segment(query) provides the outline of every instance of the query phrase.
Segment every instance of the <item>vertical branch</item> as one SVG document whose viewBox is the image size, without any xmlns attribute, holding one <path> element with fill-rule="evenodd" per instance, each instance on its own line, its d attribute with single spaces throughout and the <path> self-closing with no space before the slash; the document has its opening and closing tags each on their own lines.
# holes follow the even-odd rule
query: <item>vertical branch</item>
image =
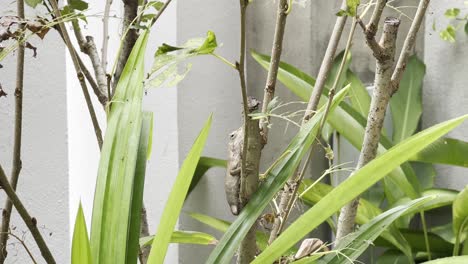
<svg viewBox="0 0 468 264">
<path fill-rule="evenodd" d="M 376 157 L 378 146 L 388 103 L 392 95 L 391 77 L 393 68 L 397 34 L 400 21 L 395 18 L 387 18 L 384 23 L 383 33 L 379 44 L 380 50 L 379 54 L 374 53 L 376 61 L 376 69 L 374 89 L 369 114 L 367 120 L 367 125 L 365 131 L 364 139 L 358 163 L 356 169 L 360 169 Z M 339 244 L 341 239 L 353 231 L 355 222 L 355 218 L 359 201 L 359 197 L 342 208 L 339 216 L 336 239 Z"/>
<path fill-rule="evenodd" d="M 64 41 L 68 49 L 74 65 L 80 85 L 84 94 L 87 105 L 91 118 L 96 136 L 98 143 L 100 149 L 103 143 L 102 134 L 95 112 L 86 84 L 84 75 L 81 69 L 79 60 L 77 55 L 72 44 L 63 21 L 59 23 L 60 30 L 62 33 Z M 56 0 L 49 0 L 51 5 L 54 13 L 57 19 L 61 19 L 61 14 L 57 4 Z"/>
<path fill-rule="evenodd" d="M 319 70 L 315 84 L 302 122 L 307 122 L 313 115 L 317 109 L 324 86 L 329 73 L 330 72 L 337 48 L 342 35 L 343 30 L 348 16 L 337 17 L 326 51 L 326 52 Z M 341 9 L 347 9 L 346 0 L 342 0 Z"/>
<path fill-rule="evenodd" d="M 16 74 L 15 103 L 14 137 L 12 168 L 10 183 L 14 191 L 16 191 L 19 176 L 22 166 L 21 156 L 22 134 L 23 99 L 24 64 L 25 46 L 23 40 L 18 41 L 19 46 L 18 46 Z M 2 213 L 2 224 L 0 232 L 0 263 L 4 263 L 7 255 L 7 249 L 6 251 L 12 208 L 12 202 L 8 196 L 7 198 Z M 25 18 L 24 4 L 24 0 L 17 0 L 17 14 L 21 21 Z M 20 31 L 24 32 L 25 28 L 24 24 L 20 24 Z M 20 38 L 24 37 L 23 33 Z"/>
<path fill-rule="evenodd" d="M 132 49 L 138 37 L 138 32 L 136 28 L 130 28 L 135 20 L 137 16 L 138 6 L 138 0 L 122 0 L 124 5 L 123 31 L 125 32 L 127 28 L 128 29 L 122 41 L 122 49 L 117 60 L 116 69 L 114 75 L 113 90 L 115 89 Z M 112 94 L 115 92 L 113 91 Z"/>
<path fill-rule="evenodd" d="M 11 201 L 20 216 L 21 217 L 31 233 L 46 263 L 50 264 L 54 264 L 56 263 L 53 257 L 40 232 L 37 227 L 37 220 L 33 217 L 31 217 L 26 209 L 18 197 L 15 191 L 10 184 L 1 165 L 0 166 L 0 185 L 3 189 Z"/>
<path fill-rule="evenodd" d="M 275 30 L 274 37 L 271 54 L 271 59 L 267 78 L 264 90 L 264 96 L 263 100 L 262 113 L 267 113 L 269 104 L 274 96 L 277 77 L 280 60 L 283 46 L 283 41 L 288 11 L 291 7 L 290 8 L 288 4 L 288 0 L 280 0 L 278 3 L 278 7 Z M 269 118 L 268 116 L 262 119 L 260 123 L 264 144 L 266 144 L 268 136 L 268 126 Z"/>
<path fill-rule="evenodd" d="M 102 38 L 103 36 L 103 41 L 101 51 L 101 59 L 102 65 L 104 72 L 106 72 L 107 66 L 107 53 L 109 36 L 108 32 L 109 20 L 110 9 L 112 2 L 112 0 L 106 0 L 105 9 L 104 8 L 103 26 L 103 33 Z"/>
</svg>

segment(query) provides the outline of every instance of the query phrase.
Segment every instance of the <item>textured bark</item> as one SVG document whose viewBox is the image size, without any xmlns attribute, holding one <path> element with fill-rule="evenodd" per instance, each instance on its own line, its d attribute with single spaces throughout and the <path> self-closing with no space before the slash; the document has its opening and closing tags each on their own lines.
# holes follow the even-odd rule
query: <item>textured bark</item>
<svg viewBox="0 0 468 264">
<path fill-rule="evenodd" d="M 1 165 L 0 166 L 0 186 L 5 192 L 11 201 L 20 216 L 28 228 L 38 247 L 46 263 L 50 264 L 54 264 L 56 263 L 40 232 L 37 227 L 37 220 L 33 217 L 31 217 L 26 209 L 18 197 L 15 191 L 10 184 Z"/>
<path fill-rule="evenodd" d="M 142 204 L 141 214 L 140 237 L 145 237 L 149 236 L 149 226 L 147 218 L 147 212 L 144 204 Z M 149 255 L 151 248 L 150 246 L 145 246 L 140 248 L 139 256 L 140 264 L 146 264 L 148 260 Z"/>
<path fill-rule="evenodd" d="M 19 176 L 22 166 L 21 156 L 22 136 L 23 97 L 24 66 L 25 47 L 23 43 L 19 43 L 17 55 L 16 80 L 15 97 L 15 117 L 13 153 L 12 168 L 10 182 L 13 190 L 16 191 Z M 4 263 L 7 256 L 7 247 L 12 209 L 13 204 L 8 196 L 2 211 L 2 223 L 0 232 L 0 263 Z M 24 11 L 24 4 L 23 0 L 17 0 L 17 14 L 20 19 L 24 19 L 25 14 Z M 24 25 L 20 25 L 20 29 L 24 29 Z"/>
<path fill-rule="evenodd" d="M 370 109 L 367 120 L 367 125 L 365 131 L 364 139 L 359 159 L 356 170 L 360 169 L 376 157 L 378 147 L 386 111 L 387 106 L 392 95 L 391 77 L 393 68 L 397 33 L 400 22 L 397 18 L 387 18 L 385 21 L 382 37 L 379 45 L 382 52 L 376 58 L 376 68 L 374 88 Z M 353 231 L 355 223 L 355 218 L 359 202 L 359 198 L 357 198 L 342 208 L 339 217 L 336 238 L 337 243 L 340 243 L 341 239 Z"/>
</svg>

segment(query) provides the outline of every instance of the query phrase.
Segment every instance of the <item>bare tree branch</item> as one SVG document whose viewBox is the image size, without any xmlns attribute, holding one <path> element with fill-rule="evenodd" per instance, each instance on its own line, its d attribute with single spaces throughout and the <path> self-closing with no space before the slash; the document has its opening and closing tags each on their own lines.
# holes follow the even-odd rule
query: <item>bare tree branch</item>
<svg viewBox="0 0 468 264">
<path fill-rule="evenodd" d="M 56 262 L 52 255 L 41 234 L 37 227 L 37 220 L 33 217 L 30 216 L 30 215 L 18 197 L 15 191 L 10 184 L 1 165 L 0 166 L 0 185 L 3 189 L 11 201 L 20 216 L 21 217 L 31 233 L 46 263 L 51 264 L 55 264 Z"/>
<path fill-rule="evenodd" d="M 93 37 L 89 36 L 84 37 L 82 34 L 81 29 L 79 25 L 77 20 L 72 21 L 73 29 L 76 38 L 82 52 L 88 55 L 91 61 L 94 71 L 98 86 L 97 95 L 98 99 L 104 107 L 108 101 L 107 90 L 107 80 L 104 68 L 101 63 L 97 49 L 95 45 Z"/>
<path fill-rule="evenodd" d="M 326 51 L 326 52 L 319 70 L 315 84 L 302 122 L 307 122 L 313 115 L 317 109 L 323 89 L 325 85 L 326 80 L 331 69 L 333 60 L 340 40 L 342 35 L 343 30 L 348 16 L 337 17 Z M 341 9 L 347 9 L 346 0 L 342 0 Z"/>
<path fill-rule="evenodd" d="M 263 100 L 262 113 L 267 113 L 269 105 L 274 96 L 276 83 L 277 79 L 278 70 L 283 46 L 283 41 L 286 24 L 288 13 L 289 5 L 288 0 L 278 0 L 278 6 L 276 22 L 274 37 L 271 54 L 271 57 L 268 74 L 264 90 L 264 96 Z M 268 143 L 267 142 L 268 136 L 268 128 L 269 118 L 268 116 L 260 121 L 261 131 L 263 138 L 264 144 Z"/>
<path fill-rule="evenodd" d="M 101 59 L 102 65 L 104 72 L 106 72 L 107 66 L 107 53 L 109 36 L 108 32 L 110 8 L 112 3 L 112 0 L 106 0 L 105 9 L 104 8 L 103 27 L 103 33 L 102 38 L 103 36 L 103 41 L 101 51 Z"/>
<path fill-rule="evenodd" d="M 82 89 L 92 121 L 99 147 L 101 149 L 103 141 L 102 136 L 102 132 L 100 128 L 90 96 L 87 87 L 85 80 L 84 75 L 81 69 L 79 60 L 72 44 L 69 36 L 65 26 L 62 21 L 59 25 L 61 31 L 66 45 L 68 49 L 74 65 L 80 85 Z M 61 18 L 61 14 L 57 4 L 56 0 L 50 0 L 49 2 L 51 5 L 56 18 L 59 19 Z"/>
<path fill-rule="evenodd" d="M 24 64 L 25 46 L 22 40 L 18 42 L 18 46 L 16 74 L 15 103 L 14 139 L 13 152 L 12 169 L 10 181 L 11 186 L 14 191 L 16 190 L 20 172 L 22 167 L 21 155 L 22 137 L 22 127 L 23 105 L 23 92 L 24 70 Z M 12 202 L 8 196 L 7 198 L 2 213 L 2 224 L 0 232 L 0 263 L 4 263 L 7 256 L 7 245 L 12 209 Z M 17 15 L 22 21 L 25 17 L 24 4 L 24 0 L 17 0 Z M 24 33 L 25 26 L 20 24 L 20 31 Z"/>
<path fill-rule="evenodd" d="M 387 107 L 392 94 L 391 77 L 394 61 L 397 34 L 400 21 L 395 18 L 387 18 L 384 23 L 382 38 L 379 44 L 382 52 L 380 57 L 376 56 L 376 69 L 374 89 L 365 132 L 364 139 L 358 163 L 356 169 L 360 169 L 376 157 L 379 141 Z M 337 228 L 336 240 L 338 244 L 343 238 L 354 230 L 355 218 L 359 202 L 359 197 L 342 208 L 339 217 Z"/>
</svg>

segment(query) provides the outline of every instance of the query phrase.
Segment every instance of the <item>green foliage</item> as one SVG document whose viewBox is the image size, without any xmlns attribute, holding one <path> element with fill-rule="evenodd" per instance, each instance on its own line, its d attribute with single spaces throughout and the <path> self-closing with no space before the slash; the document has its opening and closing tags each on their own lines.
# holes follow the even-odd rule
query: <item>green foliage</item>
<svg viewBox="0 0 468 264">
<path fill-rule="evenodd" d="M 463 16 L 461 14 L 461 9 L 457 8 L 451 8 L 446 10 L 444 14 L 450 21 L 450 22 L 445 29 L 441 30 L 439 34 L 441 38 L 442 39 L 449 42 L 454 43 L 456 42 L 456 38 L 458 29 L 462 27 L 464 28 L 464 32 L 468 35 L 468 13 Z M 434 23 L 433 27 L 435 30 L 435 25 Z"/>
<path fill-rule="evenodd" d="M 75 225 L 73 235 L 72 243 L 71 260 L 71 264 L 93 264 L 92 259 L 91 252 L 87 230 L 86 224 L 81 204 L 80 202 L 79 206 L 75 221 Z"/>
<path fill-rule="evenodd" d="M 295 171 L 300 162 L 315 140 L 317 135 L 320 123 L 324 113 L 323 106 L 314 116 L 314 117 L 305 124 L 291 142 L 284 152 L 284 158 L 272 169 L 269 172 L 264 183 L 260 186 L 249 202 L 243 209 L 239 216 L 226 232 L 218 245 L 211 254 L 206 263 L 225 263 L 229 262 L 234 254 L 243 238 L 272 199 Z M 336 95 L 331 107 L 331 113 L 336 107 L 344 98 L 349 88 L 343 89 Z M 292 245 L 285 247 L 283 252 L 289 249 Z"/>
<path fill-rule="evenodd" d="M 203 55 L 213 54 L 217 46 L 216 36 L 212 31 L 208 31 L 206 38 L 199 38 L 191 39 L 181 46 L 173 46 L 166 44 L 161 45 L 155 53 L 154 62 L 150 73 L 149 84 L 153 87 L 159 87 L 164 85 L 169 87 L 174 86 L 184 78 L 191 68 L 191 64 L 187 64 L 184 72 L 179 73 L 178 68 L 180 63 L 192 57 Z"/>
<path fill-rule="evenodd" d="M 346 10 L 339 10 L 337 14 L 335 15 L 340 16 L 346 16 L 355 17 L 357 14 L 357 7 L 359 6 L 360 2 L 360 0 L 346 0 L 346 4 L 347 6 Z"/>
<path fill-rule="evenodd" d="M 186 231 L 174 231 L 171 236 L 170 243 L 188 244 L 201 245 L 214 245 L 218 242 L 215 237 L 209 234 L 200 232 Z M 144 237 L 140 238 L 140 247 L 152 245 L 154 240 L 155 236 Z"/>
<path fill-rule="evenodd" d="M 468 256 L 462 256 L 460 257 L 451 257 L 443 258 L 435 260 L 425 262 L 422 264 L 464 264 L 468 263 Z"/>
<path fill-rule="evenodd" d="M 161 217 L 158 227 L 157 235 L 152 244 L 152 249 L 149 256 L 148 263 L 153 264 L 163 263 L 170 240 L 186 196 L 196 168 L 205 144 L 211 125 L 212 118 L 210 115 L 204 126 L 183 163 L 181 167 Z"/>
<path fill-rule="evenodd" d="M 33 8 L 35 8 L 37 5 L 42 3 L 44 1 L 42 0 L 25 0 L 25 3 L 29 6 Z"/>
<path fill-rule="evenodd" d="M 462 235 L 467 233 L 468 231 L 468 186 L 466 186 L 458 195 L 453 204 L 453 233 L 455 234 L 456 238 L 454 252 L 455 256 L 459 254 L 458 250 L 459 245 L 462 241 Z"/>
<path fill-rule="evenodd" d="M 209 169 L 217 167 L 222 168 L 226 168 L 227 164 L 227 161 L 225 160 L 208 157 L 201 157 L 198 163 L 191 183 L 188 191 L 187 196 L 188 197 L 192 191 L 193 191 L 201 179 Z"/>
<path fill-rule="evenodd" d="M 81 11 L 88 9 L 88 3 L 82 0 L 69 0 L 68 2 L 70 7 L 73 9 Z"/>
</svg>

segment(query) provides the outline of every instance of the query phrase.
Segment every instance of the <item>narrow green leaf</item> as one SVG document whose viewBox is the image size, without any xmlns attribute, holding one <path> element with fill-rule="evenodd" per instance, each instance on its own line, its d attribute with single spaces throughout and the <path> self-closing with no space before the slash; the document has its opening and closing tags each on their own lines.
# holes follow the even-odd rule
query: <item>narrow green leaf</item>
<svg viewBox="0 0 468 264">
<path fill-rule="evenodd" d="M 468 232 L 468 184 L 457 196 L 453 204 L 452 210 L 453 220 L 453 233 L 455 234 L 456 240 L 455 245 L 457 250 L 459 245 L 462 241 L 462 236 Z M 454 256 L 458 254 L 458 252 L 454 252 Z"/>
<path fill-rule="evenodd" d="M 346 102 L 342 102 L 328 117 L 327 122 L 344 137 L 355 147 L 360 150 L 363 141 L 366 123 L 366 119 L 350 106 Z M 289 89 L 303 100 L 308 101 L 315 82 L 313 78 L 294 67 L 284 62 L 280 62 L 280 67 L 278 73 L 278 80 L 284 84 Z M 409 164 L 405 164 L 391 172 L 387 181 L 392 181 L 394 186 L 398 187 L 391 190 L 395 192 L 400 190 L 413 199 L 419 197 L 421 189 L 417 178 Z M 252 52 L 252 56 L 263 68 L 268 69 L 270 58 L 271 57 Z M 381 153 L 392 147 L 391 141 L 382 133 L 378 152 Z M 322 95 L 321 104 L 327 101 L 328 89 L 326 86 Z"/>
<path fill-rule="evenodd" d="M 349 82 L 351 86 L 350 91 L 350 101 L 353 108 L 357 110 L 363 117 L 367 116 L 369 111 L 370 106 L 371 98 L 366 88 L 359 78 L 350 70 L 348 70 L 346 75 L 347 77 L 347 82 Z"/>
<path fill-rule="evenodd" d="M 81 11 L 88 9 L 88 3 L 82 0 L 69 0 L 68 2 L 70 7 L 73 9 Z"/>
<path fill-rule="evenodd" d="M 227 164 L 227 161 L 225 160 L 208 157 L 201 157 L 198 163 L 191 183 L 188 192 L 187 197 L 188 197 L 208 170 L 215 167 L 226 168 Z"/>
<path fill-rule="evenodd" d="M 81 204 L 80 202 L 76 217 L 74 230 L 72 242 L 71 263 L 74 264 L 89 264 L 93 263 L 92 260 L 91 252 L 86 224 Z"/>
<path fill-rule="evenodd" d="M 464 167 L 468 167 L 468 143 L 460 140 L 449 138 L 441 138 L 424 149 L 411 158 L 412 160 L 417 161 L 428 163 L 435 163 L 451 165 Z"/>
<path fill-rule="evenodd" d="M 414 55 L 410 57 L 399 88 L 397 92 L 392 97 L 390 101 L 390 107 L 392 115 L 393 125 L 393 141 L 395 144 L 400 142 L 410 136 L 416 131 L 422 111 L 422 84 L 425 73 L 425 66 L 423 62 Z"/>
<path fill-rule="evenodd" d="M 320 122 L 322 118 L 324 109 L 322 107 L 300 130 L 286 149 L 284 158 L 269 173 L 265 182 L 259 188 L 234 222 L 227 231 L 218 245 L 211 254 L 206 263 L 226 263 L 230 262 L 243 238 L 251 227 L 262 213 L 264 209 L 271 201 L 271 200 L 283 186 L 287 180 L 295 171 L 302 158 L 315 140 Z M 346 87 L 338 93 L 333 101 L 330 111 L 333 112 L 336 107 L 344 98 L 350 87 Z M 291 245 L 283 250 L 286 251 L 294 245 Z"/>
<path fill-rule="evenodd" d="M 33 8 L 34 8 L 39 4 L 43 2 L 43 0 L 25 0 L 25 3 L 29 6 Z"/>
<path fill-rule="evenodd" d="M 438 259 L 430 261 L 424 262 L 421 264 L 464 264 L 468 263 L 468 256 L 458 256 L 456 257 L 450 257 Z"/>
<path fill-rule="evenodd" d="M 206 142 L 211 125 L 212 117 L 210 115 L 204 126 L 183 163 L 181 167 L 170 194 L 159 223 L 156 240 L 154 239 L 147 264 L 156 264 L 163 263 L 165 258 L 168 246 L 175 226 L 181 210 L 191 182 L 197 165 Z"/>
<path fill-rule="evenodd" d="M 91 247 L 94 263 L 105 264 L 109 263 L 114 264 L 126 263 L 127 257 L 131 253 L 127 252 L 133 248 L 128 245 L 130 237 L 129 231 L 131 227 L 131 214 L 133 203 L 135 183 L 135 175 L 139 144 L 142 126 L 142 118 L 143 114 L 141 109 L 143 93 L 144 67 L 144 57 L 148 36 L 148 31 L 144 31 L 137 40 L 121 75 L 110 108 L 106 132 L 100 158 L 94 201 L 91 234 Z"/>
<path fill-rule="evenodd" d="M 126 264 L 136 264 L 137 262 L 139 250 L 139 245 L 141 212 L 142 208 L 145 177 L 147 157 L 149 149 L 149 140 L 152 136 L 153 114 L 149 112 L 144 112 L 143 116 L 141 133 L 139 141 L 134 181 L 133 192 L 129 229 L 129 235 L 127 247 L 127 259 Z"/>
<path fill-rule="evenodd" d="M 403 163 L 410 157 L 428 145 L 453 129 L 463 122 L 468 116 L 468 115 L 444 122 L 423 131 L 407 139 L 378 157 L 356 172 L 350 177 L 338 186 L 313 207 L 306 212 L 300 217 L 287 229 L 262 253 L 255 259 L 253 263 L 271 263 L 283 254 L 283 249 L 291 246 L 298 242 L 302 237 L 315 228 L 342 207 Z"/>
<path fill-rule="evenodd" d="M 209 234 L 200 232 L 188 231 L 174 231 L 171 236 L 170 243 L 186 244 L 203 245 L 216 245 L 217 241 L 215 237 Z M 140 247 L 147 246 L 151 245 L 153 243 L 155 236 L 151 236 L 145 237 L 140 238 L 139 243 L 140 243 Z"/>
<path fill-rule="evenodd" d="M 421 230 L 400 229 L 401 234 L 403 235 L 405 239 L 410 245 L 413 252 L 424 252 L 427 250 L 423 231 Z M 446 241 L 438 235 L 428 231 L 428 238 L 432 253 L 443 254 L 447 256 L 451 255 L 453 250 L 453 244 Z M 395 248 L 395 246 L 382 239 L 376 239 L 374 245 L 380 247 Z"/>
<path fill-rule="evenodd" d="M 342 264 L 349 263 L 349 260 L 354 261 L 367 249 L 376 238 L 398 218 L 410 210 L 413 210 L 431 199 L 431 197 L 424 197 L 411 201 L 404 205 L 398 206 L 387 211 L 374 218 L 368 223 L 362 226 L 355 232 L 344 238 L 342 242 L 340 242 L 335 250 L 339 250 L 341 254 L 329 254 L 319 261 L 322 263 L 331 263 L 335 264 L 344 263 Z M 346 258 L 341 255 L 344 254 Z M 412 257 L 410 253 L 409 257 Z"/>
</svg>

